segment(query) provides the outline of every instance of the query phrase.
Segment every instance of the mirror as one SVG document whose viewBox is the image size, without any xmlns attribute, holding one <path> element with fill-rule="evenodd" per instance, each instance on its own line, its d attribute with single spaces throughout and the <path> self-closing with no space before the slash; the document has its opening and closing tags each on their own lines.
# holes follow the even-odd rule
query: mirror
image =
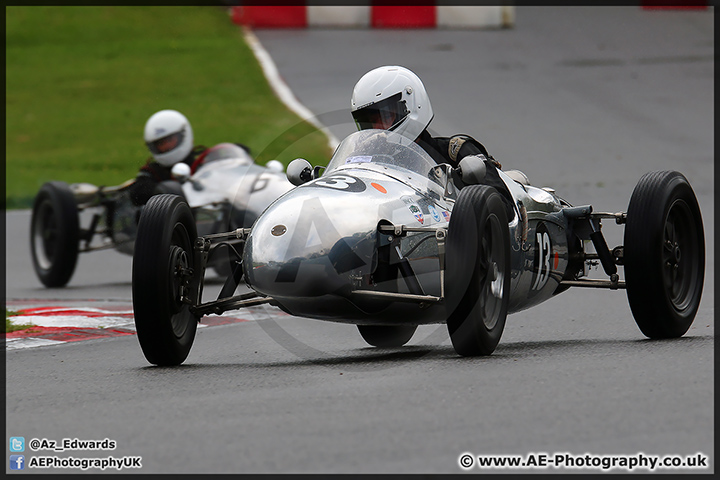
<svg viewBox="0 0 720 480">
<path fill-rule="evenodd" d="M 468 185 L 481 183 L 484 180 L 486 173 L 485 157 L 480 155 L 465 156 L 460 162 L 459 165 L 460 174 L 463 182 Z"/>
<path fill-rule="evenodd" d="M 276 160 L 270 160 L 265 165 L 270 171 L 274 172 L 279 173 L 284 171 L 284 166 L 280 161 Z"/>
<path fill-rule="evenodd" d="M 191 170 L 190 166 L 185 163 L 180 162 L 173 165 L 171 171 L 171 175 L 173 179 L 181 183 L 187 181 L 191 174 Z"/>
<path fill-rule="evenodd" d="M 298 158 L 289 163 L 286 172 L 287 178 L 293 185 L 298 186 L 312 180 L 313 176 L 311 164 L 306 159 Z"/>
</svg>

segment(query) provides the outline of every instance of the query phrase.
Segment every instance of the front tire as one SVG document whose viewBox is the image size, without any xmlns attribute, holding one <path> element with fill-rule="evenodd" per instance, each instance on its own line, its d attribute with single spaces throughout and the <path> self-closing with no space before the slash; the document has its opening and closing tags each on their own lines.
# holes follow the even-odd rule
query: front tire
<svg viewBox="0 0 720 480">
<path fill-rule="evenodd" d="M 627 213 L 627 221 L 624 234 L 624 249 L 625 277 L 628 300 L 635 320 L 642 333 L 650 338 L 677 338 L 687 332 L 697 312 L 702 294 L 705 260 L 704 229 L 697 199 L 688 181 L 681 173 L 672 171 L 662 171 L 644 174 L 633 191 Z"/>
<path fill-rule="evenodd" d="M 193 270 L 200 268 L 194 264 L 193 245 L 197 236 L 196 227 L 190 207 L 177 195 L 162 194 L 151 197 L 144 209 L 139 222 L 132 268 L 133 307 L 138 338 L 143 352 L 148 362 L 162 366 L 179 365 L 187 358 L 194 339 L 199 318 L 191 312 L 188 304 L 181 301 L 181 296 L 191 296 L 190 287 Z"/>
<path fill-rule="evenodd" d="M 79 241 L 80 233 L 78 208 L 73 194 L 68 184 L 60 181 L 52 181 L 44 184 L 36 195 L 33 206 L 31 221 L 31 251 L 34 269 L 41 282 L 47 287 L 63 287 L 68 283 L 73 274 L 76 267 L 79 251 Z"/>
<path fill-rule="evenodd" d="M 406 344 L 413 336 L 418 326 L 392 325 L 388 326 L 382 325 L 358 325 L 358 330 L 365 341 L 370 345 L 382 348 L 389 348 L 400 347 Z"/>
<path fill-rule="evenodd" d="M 447 325 L 453 347 L 462 356 L 490 355 L 497 347 L 504 328 L 508 309 L 510 289 L 510 240 L 506 207 L 500 194 L 492 187 L 484 185 L 471 185 L 462 189 L 453 209 L 448 229 L 446 248 L 446 258 L 445 293 L 448 312 Z"/>
</svg>

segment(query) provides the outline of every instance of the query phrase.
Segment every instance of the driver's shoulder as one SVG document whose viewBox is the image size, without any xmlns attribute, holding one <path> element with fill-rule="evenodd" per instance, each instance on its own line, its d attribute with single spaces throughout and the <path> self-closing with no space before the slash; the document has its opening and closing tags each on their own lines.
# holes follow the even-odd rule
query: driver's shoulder
<svg viewBox="0 0 720 480">
<path fill-rule="evenodd" d="M 468 155 L 482 154 L 488 156 L 487 150 L 481 143 L 471 136 L 466 134 L 456 134 L 451 136 L 435 138 L 436 144 L 449 158 L 454 163 L 460 162 L 459 160 Z"/>
</svg>

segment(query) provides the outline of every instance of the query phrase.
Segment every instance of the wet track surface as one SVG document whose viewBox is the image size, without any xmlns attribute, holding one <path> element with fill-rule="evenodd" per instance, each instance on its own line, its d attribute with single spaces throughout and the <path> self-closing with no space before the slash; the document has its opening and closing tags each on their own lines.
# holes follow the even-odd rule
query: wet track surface
<svg viewBox="0 0 720 480">
<path fill-rule="evenodd" d="M 467 133 L 480 139 L 505 168 L 523 169 L 533 184 L 551 186 L 572 204 L 590 204 L 602 211 L 624 211 L 636 182 L 645 171 L 675 169 L 686 174 L 698 197 L 704 220 L 707 254 L 704 295 L 697 318 L 683 339 L 647 341 L 634 323 L 624 292 L 575 288 L 539 306 L 510 316 L 496 353 L 486 358 L 459 358 L 452 349 L 444 325 L 421 327 L 406 348 L 378 349 L 367 347 L 354 326 L 286 316 L 273 307 L 257 307 L 237 315 L 248 321 L 199 329 L 191 354 L 181 368 L 157 368 L 147 364 L 134 335 L 7 351 L 7 435 L 34 439 L 112 439 L 118 443 L 115 451 L 25 452 L 25 456 L 142 457 L 142 473 L 461 473 L 460 454 L 500 455 L 567 452 L 574 455 L 708 455 L 714 472 L 714 389 L 713 20 L 710 12 L 651 12 L 636 8 L 516 8 L 516 28 L 502 31 L 436 31 L 300 30 L 255 32 L 295 95 L 341 138 L 354 130 L 348 110 L 352 86 L 367 70 L 395 62 L 413 69 L 424 80 L 436 114 L 431 129 L 437 134 Z M 81 254 L 75 275 L 66 289 L 42 289 L 32 270 L 28 245 L 29 211 L 7 213 L 7 297 L 10 307 L 53 305 L 118 309 L 131 308 L 131 257 L 111 251 Z M 610 222 L 604 228 L 610 247 L 622 243 L 622 228 Z M 554 469 L 524 469 L 517 472 L 552 473 Z M 208 295 L 222 286 L 215 280 L 208 287 Z"/>
</svg>

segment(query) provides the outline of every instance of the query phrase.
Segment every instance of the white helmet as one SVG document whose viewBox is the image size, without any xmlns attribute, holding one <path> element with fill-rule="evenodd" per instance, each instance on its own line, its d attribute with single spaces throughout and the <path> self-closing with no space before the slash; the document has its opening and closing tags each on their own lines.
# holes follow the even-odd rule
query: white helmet
<svg viewBox="0 0 720 480">
<path fill-rule="evenodd" d="M 418 76 L 408 69 L 400 66 L 383 66 L 370 71 L 363 76 L 354 87 L 351 102 L 351 112 L 359 130 L 378 128 L 395 131 L 411 139 L 415 140 L 429 124 L 433 117 L 433 113 L 429 98 L 422 82 Z"/>
<path fill-rule="evenodd" d="M 169 167 L 181 161 L 187 157 L 193 148 L 193 133 L 190 123 L 184 115 L 174 110 L 161 110 L 152 115 L 145 124 L 144 133 L 144 139 L 155 160 L 162 165 Z"/>
</svg>

